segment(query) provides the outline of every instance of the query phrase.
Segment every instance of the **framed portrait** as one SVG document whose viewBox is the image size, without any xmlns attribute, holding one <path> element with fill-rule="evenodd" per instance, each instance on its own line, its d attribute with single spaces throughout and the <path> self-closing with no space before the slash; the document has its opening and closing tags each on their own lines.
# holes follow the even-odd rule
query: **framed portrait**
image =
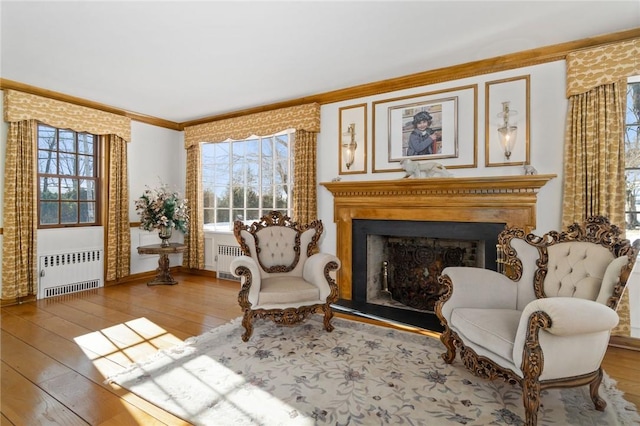
<svg viewBox="0 0 640 426">
<path fill-rule="evenodd" d="M 485 82 L 485 166 L 489 167 L 530 164 L 530 74 L 506 79 Z M 510 130 L 507 138 L 506 129 Z"/>
<path fill-rule="evenodd" d="M 367 172 L 367 104 L 363 103 L 339 108 L 338 139 L 339 175 L 353 174 L 362 174 Z"/>
<path fill-rule="evenodd" d="M 477 166 L 477 117 L 478 85 L 470 85 L 382 100 L 372 102 L 372 173 L 401 171 L 400 162 L 405 159 L 420 160 L 436 160 L 447 168 L 468 168 Z"/>
<path fill-rule="evenodd" d="M 388 162 L 394 162 L 409 158 L 413 160 L 452 158 L 456 158 L 458 154 L 457 123 L 457 97 L 453 97 L 424 102 L 420 102 L 390 107 L 388 109 L 389 132 L 388 139 Z"/>
</svg>

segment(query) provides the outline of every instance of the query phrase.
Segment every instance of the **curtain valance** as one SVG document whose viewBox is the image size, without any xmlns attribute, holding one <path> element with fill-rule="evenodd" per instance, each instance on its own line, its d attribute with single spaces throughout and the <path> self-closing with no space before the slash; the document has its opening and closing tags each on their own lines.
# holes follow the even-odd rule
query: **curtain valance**
<svg viewBox="0 0 640 426">
<path fill-rule="evenodd" d="M 245 139 L 253 135 L 262 136 L 276 133 L 291 128 L 317 133 L 320 131 L 320 106 L 316 103 L 297 106 L 262 112 L 191 126 L 185 128 L 185 149 L 202 142 L 220 142 L 230 139 L 238 140 Z"/>
<path fill-rule="evenodd" d="M 114 134 L 129 142 L 131 138 L 131 118 L 69 103 L 13 90 L 4 90 L 4 121 L 9 122 L 16 122 L 33 119 L 54 127 L 100 135 Z"/>
<path fill-rule="evenodd" d="M 622 80 L 634 75 L 640 75 L 640 39 L 633 39 L 627 41 L 605 45 L 596 48 L 580 50 L 568 54 L 566 59 L 567 71 L 567 97 L 586 92 L 596 87 Z"/>
</svg>

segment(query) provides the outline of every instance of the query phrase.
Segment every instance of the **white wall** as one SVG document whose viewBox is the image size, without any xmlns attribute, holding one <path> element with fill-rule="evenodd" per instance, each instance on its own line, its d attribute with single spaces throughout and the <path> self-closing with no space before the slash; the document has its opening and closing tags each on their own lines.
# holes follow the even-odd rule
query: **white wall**
<svg viewBox="0 0 640 426">
<path fill-rule="evenodd" d="M 442 83 L 331 104 L 323 105 L 321 109 L 321 130 L 318 140 L 318 182 L 327 182 L 339 176 L 343 181 L 401 179 L 404 172 L 372 173 L 372 102 L 408 95 L 444 90 L 474 84 L 478 84 L 477 131 L 477 168 L 451 169 L 452 174 L 456 177 L 523 175 L 522 166 L 485 167 L 485 118 L 484 114 L 485 82 L 530 74 L 530 146 L 531 164 L 542 174 L 556 174 L 557 178 L 553 179 L 542 188 L 538 194 L 537 225 L 536 232 L 541 233 L 554 229 L 559 229 L 561 225 L 561 214 L 563 165 L 564 128 L 567 106 L 565 95 L 565 69 L 564 60 L 550 63 Z M 368 131 L 367 152 L 368 157 L 367 174 L 339 175 L 338 155 L 338 108 L 367 102 L 367 121 Z M 336 254 L 336 229 L 333 216 L 333 197 L 325 187 L 319 185 L 318 194 L 319 218 L 324 222 L 325 234 L 321 244 L 322 250 Z M 460 143 L 461 150 L 465 144 Z M 458 123 L 465 126 L 469 123 Z"/>
<path fill-rule="evenodd" d="M 183 197 L 185 196 L 186 164 L 186 152 L 184 148 L 184 141 L 183 132 L 171 130 L 133 121 L 131 126 L 132 134 L 131 141 L 128 145 L 129 192 L 130 198 L 129 216 L 131 222 L 139 222 L 140 219 L 135 209 L 135 202 L 143 193 L 146 187 L 155 188 L 159 186 L 161 182 L 178 190 Z M 157 232 L 149 232 L 136 228 L 131 228 L 131 273 L 134 274 L 153 270 L 158 267 L 158 255 L 139 255 L 136 248 L 143 245 L 156 244 L 160 242 Z M 171 267 L 182 264 L 182 254 L 169 255 Z M 171 242 L 182 242 L 184 235 L 179 231 L 174 230 Z"/>
</svg>

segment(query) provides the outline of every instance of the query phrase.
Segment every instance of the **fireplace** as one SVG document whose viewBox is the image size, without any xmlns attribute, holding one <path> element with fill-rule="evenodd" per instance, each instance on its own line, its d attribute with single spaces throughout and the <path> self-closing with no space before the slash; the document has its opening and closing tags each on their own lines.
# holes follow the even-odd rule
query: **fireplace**
<svg viewBox="0 0 640 426">
<path fill-rule="evenodd" d="M 495 237 L 506 226 L 518 226 L 529 232 L 535 228 L 537 193 L 554 175 L 521 175 L 515 176 L 456 178 L 404 179 L 380 181 L 342 181 L 321 183 L 333 194 L 337 239 L 336 254 L 342 262 L 342 268 L 338 271 L 337 280 L 339 288 L 340 305 L 356 313 L 394 320 L 434 330 L 439 330 L 439 323 L 432 314 L 413 309 L 404 309 L 403 318 L 394 317 L 397 308 L 379 305 L 369 307 L 366 300 L 366 276 L 380 272 L 380 265 L 368 265 L 366 259 L 366 240 L 360 240 L 361 234 L 370 232 L 370 228 L 381 226 L 384 234 L 397 237 L 414 236 L 417 229 L 425 229 L 424 238 L 443 238 L 459 231 L 464 236 L 452 238 L 480 241 L 485 258 L 484 267 L 495 269 Z M 480 230 L 486 230 L 488 235 L 472 236 L 473 232 L 485 232 Z M 372 309 L 376 312 L 366 312 L 362 309 Z M 359 290 L 363 281 L 365 290 Z M 379 230 L 372 233 L 381 235 Z"/>
<path fill-rule="evenodd" d="M 352 221 L 352 253 L 352 300 L 340 300 L 339 305 L 368 314 L 379 316 L 383 314 L 385 318 L 440 331 L 440 327 L 434 313 L 434 304 L 444 290 L 436 280 L 446 266 L 474 266 L 497 270 L 496 255 L 497 236 L 504 229 L 505 223 L 468 223 L 441 221 L 412 221 L 356 219 Z"/>
</svg>

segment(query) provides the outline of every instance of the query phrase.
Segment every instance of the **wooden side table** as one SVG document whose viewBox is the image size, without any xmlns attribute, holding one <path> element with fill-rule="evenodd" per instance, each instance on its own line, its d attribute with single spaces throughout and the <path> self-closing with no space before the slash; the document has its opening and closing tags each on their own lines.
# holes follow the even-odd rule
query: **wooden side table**
<svg viewBox="0 0 640 426">
<path fill-rule="evenodd" d="M 158 268 L 156 269 L 157 273 L 156 277 L 151 281 L 147 283 L 148 286 L 157 285 L 176 285 L 178 282 L 174 280 L 170 273 L 169 267 L 170 263 L 168 255 L 170 254 L 186 252 L 186 245 L 179 243 L 172 243 L 167 247 L 163 247 L 159 244 L 148 245 L 137 247 L 138 253 L 141 254 L 159 254 Z"/>
</svg>

